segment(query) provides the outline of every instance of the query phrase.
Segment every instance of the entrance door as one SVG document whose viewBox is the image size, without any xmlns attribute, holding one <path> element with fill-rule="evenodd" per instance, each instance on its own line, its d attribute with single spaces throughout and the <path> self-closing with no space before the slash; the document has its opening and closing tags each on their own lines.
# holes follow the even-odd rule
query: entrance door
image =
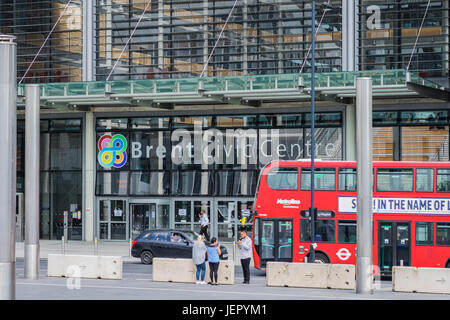
<svg viewBox="0 0 450 320">
<path fill-rule="evenodd" d="M 128 229 L 128 215 L 126 203 L 126 200 L 117 199 L 115 200 L 99 200 L 98 221 L 98 234 L 100 240 L 127 240 L 129 236 Z"/>
<path fill-rule="evenodd" d="M 170 206 L 168 202 L 155 201 L 150 203 L 130 203 L 131 225 L 131 237 L 134 239 L 141 233 L 146 230 L 151 229 L 158 229 L 169 228 L 169 224 L 170 220 L 169 211 Z"/>
<path fill-rule="evenodd" d="M 215 199 L 215 208 L 213 218 L 211 219 L 217 226 L 217 234 L 213 234 L 218 238 L 220 242 L 230 242 L 237 241 L 239 235 L 239 231 L 241 228 L 245 228 L 249 237 L 252 237 L 253 214 L 252 210 L 253 204 L 253 199 L 241 199 L 237 200 L 223 199 Z"/>
<path fill-rule="evenodd" d="M 392 273 L 392 267 L 401 265 L 408 266 L 410 265 L 410 222 L 388 222 L 384 221 L 379 223 L 379 266 L 382 274 L 388 273 Z"/>
<path fill-rule="evenodd" d="M 255 225 L 256 229 L 255 240 L 255 245 L 261 259 L 261 265 L 265 266 L 268 261 L 284 261 L 288 262 L 292 261 L 292 220 L 284 219 L 258 219 Z"/>
<path fill-rule="evenodd" d="M 155 210 L 156 204 L 130 204 L 131 222 L 131 238 L 134 239 L 145 230 L 152 229 L 155 227 L 154 218 L 152 219 L 150 212 Z"/>
<path fill-rule="evenodd" d="M 203 209 L 207 215 L 209 219 L 209 224 L 208 233 L 211 238 L 214 231 L 211 215 L 211 203 L 210 199 L 186 200 L 175 200 L 173 205 L 174 211 L 174 228 L 181 230 L 188 230 L 198 232 L 200 232 L 200 213 Z"/>
</svg>

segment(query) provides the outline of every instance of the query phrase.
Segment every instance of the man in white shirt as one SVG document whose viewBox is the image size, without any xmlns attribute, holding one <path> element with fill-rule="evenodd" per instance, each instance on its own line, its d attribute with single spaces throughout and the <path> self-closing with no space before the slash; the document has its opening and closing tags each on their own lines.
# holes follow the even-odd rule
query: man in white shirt
<svg viewBox="0 0 450 320">
<path fill-rule="evenodd" d="M 247 232 L 244 228 L 240 233 L 240 240 L 239 238 L 238 244 L 240 251 L 240 255 L 241 263 L 243 271 L 244 279 L 244 284 L 249 284 L 250 278 L 250 265 L 252 254 L 252 243 L 251 239 L 247 236 Z"/>
<path fill-rule="evenodd" d="M 200 222 L 201 226 L 200 235 L 204 235 L 205 239 L 210 240 L 209 237 L 208 232 L 209 220 L 205 210 L 202 209 L 200 213 Z"/>
</svg>

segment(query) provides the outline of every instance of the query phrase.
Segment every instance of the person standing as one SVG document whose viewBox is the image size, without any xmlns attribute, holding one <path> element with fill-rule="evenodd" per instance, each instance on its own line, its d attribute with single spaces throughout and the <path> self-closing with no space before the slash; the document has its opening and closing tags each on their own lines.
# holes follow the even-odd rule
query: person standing
<svg viewBox="0 0 450 320">
<path fill-rule="evenodd" d="M 244 280 L 243 284 L 249 284 L 250 278 L 250 265 L 252 254 L 252 243 L 251 239 L 247 236 L 247 234 L 246 230 L 242 230 L 240 233 L 240 240 L 238 241 L 238 245 L 240 250 L 240 254 L 241 264 L 243 270 Z"/>
<path fill-rule="evenodd" d="M 210 284 L 214 285 L 218 285 L 218 270 L 220 262 L 220 258 L 221 252 L 220 247 L 215 237 L 213 237 L 210 244 L 207 248 L 208 252 L 208 259 L 210 271 L 210 280 L 211 280 Z"/>
<path fill-rule="evenodd" d="M 196 266 L 197 270 L 196 271 L 196 284 L 206 284 L 205 280 L 204 282 L 206 270 L 206 265 L 205 261 L 207 249 L 205 244 L 204 241 L 204 237 L 200 235 L 199 235 L 195 244 L 193 245 L 192 254 L 193 261 Z M 201 282 L 200 279 L 200 272 L 201 274 Z"/>
<path fill-rule="evenodd" d="M 207 215 L 204 209 L 202 209 L 200 213 L 200 221 L 201 227 L 200 234 L 205 236 L 205 239 L 209 241 L 210 240 L 209 237 L 208 232 L 209 220 Z"/>
</svg>

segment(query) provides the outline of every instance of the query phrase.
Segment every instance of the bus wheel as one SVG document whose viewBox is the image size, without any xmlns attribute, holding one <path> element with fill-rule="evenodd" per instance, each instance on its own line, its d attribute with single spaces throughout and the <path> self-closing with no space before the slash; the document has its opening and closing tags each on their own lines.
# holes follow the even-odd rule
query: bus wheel
<svg viewBox="0 0 450 320">
<path fill-rule="evenodd" d="M 449 260 L 446 265 L 446 268 L 450 268 L 450 260 Z"/>
<path fill-rule="evenodd" d="M 321 253 L 316 253 L 315 256 L 315 263 L 321 263 L 326 264 L 330 263 L 328 257 L 325 255 Z"/>
</svg>

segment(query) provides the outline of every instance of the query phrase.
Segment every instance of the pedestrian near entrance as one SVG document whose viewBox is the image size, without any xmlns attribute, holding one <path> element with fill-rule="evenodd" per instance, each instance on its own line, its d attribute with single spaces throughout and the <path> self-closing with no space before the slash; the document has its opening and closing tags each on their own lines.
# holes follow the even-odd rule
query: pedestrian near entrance
<svg viewBox="0 0 450 320">
<path fill-rule="evenodd" d="M 204 237 L 201 235 L 199 235 L 196 242 L 193 246 L 192 256 L 194 264 L 195 264 L 197 269 L 196 272 L 196 284 L 206 284 L 205 280 L 204 282 L 206 270 L 206 264 L 205 262 L 206 258 L 207 250 L 206 246 L 204 242 Z M 200 276 L 200 272 L 201 274 L 201 279 Z"/>
<path fill-rule="evenodd" d="M 251 239 L 247 236 L 247 234 L 246 230 L 242 230 L 240 233 L 240 241 L 239 239 L 238 244 L 240 251 L 240 255 L 241 263 L 243 271 L 244 279 L 244 284 L 249 284 L 250 280 L 250 263 L 252 255 L 252 243 Z"/>
<path fill-rule="evenodd" d="M 200 221 L 201 227 L 200 234 L 205 236 L 205 239 L 209 241 L 210 240 L 209 237 L 208 232 L 209 220 L 207 215 L 204 209 L 202 209 L 200 213 Z"/>
<path fill-rule="evenodd" d="M 207 248 L 208 252 L 208 259 L 210 271 L 210 284 L 215 285 L 219 284 L 218 283 L 218 271 L 220 260 L 219 256 L 221 255 L 221 250 L 216 238 L 214 237 L 213 237 L 210 244 Z"/>
</svg>

